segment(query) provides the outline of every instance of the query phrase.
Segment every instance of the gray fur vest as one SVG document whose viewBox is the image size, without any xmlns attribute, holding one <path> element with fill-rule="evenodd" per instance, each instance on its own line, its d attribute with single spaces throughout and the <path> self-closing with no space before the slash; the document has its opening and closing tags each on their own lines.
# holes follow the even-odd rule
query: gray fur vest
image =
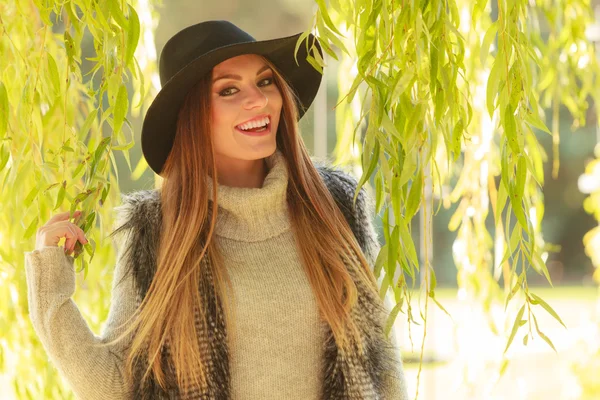
<svg viewBox="0 0 600 400">
<path fill-rule="evenodd" d="M 362 399 L 388 399 L 386 386 L 401 373 L 390 339 L 386 338 L 383 328 L 387 313 L 380 298 L 371 294 L 365 287 L 357 283 L 359 301 L 353 312 L 353 318 L 361 333 L 364 345 L 364 353 L 344 354 L 339 351 L 327 324 L 328 339 L 324 344 L 324 358 L 322 362 L 322 400 Z M 212 362 L 208 372 L 209 385 L 205 392 L 180 393 L 175 382 L 175 375 L 169 365 L 168 349 L 163 349 L 162 358 L 169 386 L 168 390 L 162 389 L 154 379 L 141 382 L 147 360 L 139 360 L 131 395 L 132 399 L 211 399 L 230 400 L 228 354 L 226 325 L 221 313 L 221 304 L 219 298 L 214 296 L 210 268 L 203 268 L 203 275 L 199 284 L 201 298 L 207 307 L 208 326 L 215 326 L 209 331 L 197 326 L 200 347 L 204 354 L 209 354 Z M 161 227 L 160 199 L 156 190 L 141 190 L 123 196 L 124 222 L 113 234 L 123 230 L 132 231 L 132 238 L 123 254 L 126 267 L 133 271 L 139 305 L 147 293 L 155 272 L 158 237 Z M 372 201 L 362 188 L 354 207 L 353 197 L 357 182 L 353 177 L 324 163 L 317 163 L 316 167 L 352 230 L 367 260 L 373 267 L 379 246 L 371 221 Z M 348 265 L 350 274 L 356 278 L 355 266 Z"/>
</svg>

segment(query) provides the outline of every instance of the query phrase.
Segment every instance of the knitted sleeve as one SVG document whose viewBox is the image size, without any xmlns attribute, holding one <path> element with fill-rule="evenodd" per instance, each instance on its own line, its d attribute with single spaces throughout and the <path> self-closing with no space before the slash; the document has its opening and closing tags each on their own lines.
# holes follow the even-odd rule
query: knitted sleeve
<svg viewBox="0 0 600 400">
<path fill-rule="evenodd" d="M 136 311 L 136 300 L 131 276 L 124 276 L 124 270 L 119 253 L 113 277 L 111 300 L 108 318 L 104 326 L 101 336 L 97 336 L 91 331 L 76 305 L 71 298 L 75 290 L 74 257 L 64 254 L 63 247 L 48 246 L 40 249 L 25 253 L 25 266 L 28 291 L 28 305 L 31 322 L 51 362 L 69 385 L 77 398 L 86 400 L 123 399 L 128 398 L 124 377 L 124 361 L 125 349 L 131 338 L 109 347 L 94 347 L 98 344 L 114 338 L 121 332 L 118 327 Z"/>
</svg>

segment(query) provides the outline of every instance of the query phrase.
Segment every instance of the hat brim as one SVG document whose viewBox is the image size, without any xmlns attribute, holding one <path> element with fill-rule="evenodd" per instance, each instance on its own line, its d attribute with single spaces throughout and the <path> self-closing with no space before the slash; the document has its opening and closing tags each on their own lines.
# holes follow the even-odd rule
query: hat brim
<svg viewBox="0 0 600 400">
<path fill-rule="evenodd" d="M 202 55 L 189 63 L 165 83 L 151 104 L 145 115 L 142 128 L 141 143 L 144 156 L 150 166 L 159 175 L 171 149 L 175 135 L 178 113 L 188 91 L 204 74 L 208 72 L 216 65 L 230 58 L 244 54 L 256 54 L 264 56 L 274 64 L 286 79 L 294 91 L 299 101 L 298 108 L 298 120 L 302 117 L 313 101 L 319 88 L 322 76 L 307 60 L 307 51 L 305 41 L 300 45 L 297 56 L 297 64 L 294 53 L 297 41 L 302 33 L 287 37 L 261 41 L 238 43 L 222 47 Z M 321 56 L 323 55 L 319 42 L 310 33 L 307 38 L 309 46 L 314 42 Z"/>
</svg>

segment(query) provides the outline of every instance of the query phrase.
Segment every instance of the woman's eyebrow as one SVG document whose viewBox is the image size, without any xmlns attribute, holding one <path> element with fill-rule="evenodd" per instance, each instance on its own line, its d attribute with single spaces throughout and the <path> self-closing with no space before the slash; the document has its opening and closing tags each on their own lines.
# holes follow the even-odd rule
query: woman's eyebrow
<svg viewBox="0 0 600 400">
<path fill-rule="evenodd" d="M 238 75 L 234 74 L 225 74 L 214 79 L 213 82 L 214 84 L 217 80 L 224 79 L 229 79 L 242 80 L 242 77 Z M 256 75 L 258 76 L 258 75 L 266 70 L 271 69 L 269 65 L 264 65 L 262 68 L 257 71 Z"/>
</svg>

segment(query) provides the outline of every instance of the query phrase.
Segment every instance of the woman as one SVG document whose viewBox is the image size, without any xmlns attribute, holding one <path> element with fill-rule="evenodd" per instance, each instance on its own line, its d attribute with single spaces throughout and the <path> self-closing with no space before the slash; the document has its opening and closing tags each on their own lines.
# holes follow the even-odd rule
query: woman
<svg viewBox="0 0 600 400">
<path fill-rule="evenodd" d="M 300 35 L 260 42 L 227 21 L 208 21 L 183 29 L 168 41 L 159 57 L 162 88 L 144 118 L 141 147 L 150 167 L 164 178 L 160 190 L 143 190 L 124 196 L 114 236 L 120 239 L 109 317 L 101 338 L 92 334 L 70 298 L 74 290 L 73 252 L 75 243 L 86 241 L 83 231 L 69 221 L 68 213 L 56 215 L 38 231 L 36 250 L 26 254 L 31 320 L 49 355 L 78 397 L 85 399 L 156 398 L 227 399 L 407 399 L 402 364 L 394 342 L 384 336 L 383 326 L 387 312 L 379 297 L 372 269 L 378 241 L 369 218 L 372 202 L 362 189 L 354 206 L 355 179 L 324 164 L 314 165 L 301 139 L 297 123 L 312 102 L 322 77 L 306 60 L 308 45 L 301 44 L 296 64 L 293 51 Z M 312 34 L 308 36 L 313 51 L 322 51 Z M 65 254 L 56 247 L 60 237 L 66 237 Z"/>
</svg>

